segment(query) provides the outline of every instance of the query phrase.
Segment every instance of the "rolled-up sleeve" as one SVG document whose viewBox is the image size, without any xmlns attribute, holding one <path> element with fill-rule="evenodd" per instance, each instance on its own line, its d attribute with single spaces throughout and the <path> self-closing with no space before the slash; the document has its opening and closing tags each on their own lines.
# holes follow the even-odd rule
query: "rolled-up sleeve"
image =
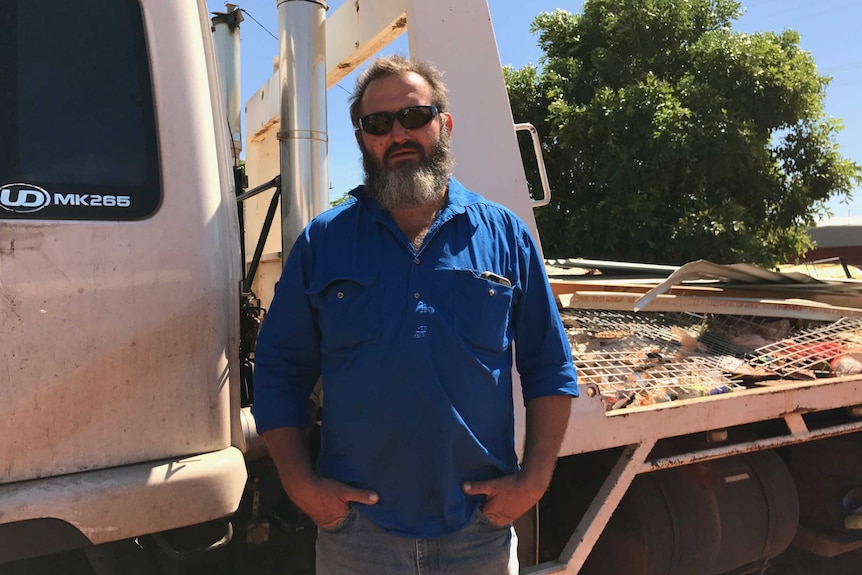
<svg viewBox="0 0 862 575">
<path fill-rule="evenodd" d="M 513 312 L 515 340 L 516 366 L 520 376 L 525 404 L 536 397 L 555 395 L 578 396 L 577 376 L 572 359 L 571 350 L 539 252 L 528 230 L 522 224 L 518 237 L 520 245 L 518 266 L 520 289 L 518 300 Z"/>
<path fill-rule="evenodd" d="M 283 427 L 310 427 L 313 423 L 308 408 L 308 399 L 320 374 L 320 337 L 306 291 L 308 280 L 311 254 L 306 230 L 296 241 L 286 262 L 272 302 L 262 326 L 255 352 L 254 399 L 252 410 L 258 432 L 262 433 L 271 429 Z"/>
</svg>

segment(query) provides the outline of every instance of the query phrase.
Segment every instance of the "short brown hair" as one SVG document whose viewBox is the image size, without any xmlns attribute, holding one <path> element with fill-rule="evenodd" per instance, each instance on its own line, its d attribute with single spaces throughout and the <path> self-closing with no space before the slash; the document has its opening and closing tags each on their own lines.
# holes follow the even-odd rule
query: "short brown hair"
<svg viewBox="0 0 862 575">
<path fill-rule="evenodd" d="M 434 65 L 426 61 L 409 59 L 399 55 L 376 58 L 369 67 L 358 77 L 353 93 L 349 99 L 350 105 L 350 118 L 354 127 L 358 127 L 361 102 L 370 83 L 378 79 L 390 76 L 397 76 L 413 72 L 419 75 L 430 85 L 432 92 L 432 105 L 436 106 L 439 112 L 448 112 L 448 95 L 447 90 L 442 80 L 442 74 Z"/>
</svg>

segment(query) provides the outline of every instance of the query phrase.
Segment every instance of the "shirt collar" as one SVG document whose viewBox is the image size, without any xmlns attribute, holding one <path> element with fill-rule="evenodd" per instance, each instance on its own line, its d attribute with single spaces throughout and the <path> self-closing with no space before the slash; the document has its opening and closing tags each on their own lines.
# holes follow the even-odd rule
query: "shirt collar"
<svg viewBox="0 0 862 575">
<path fill-rule="evenodd" d="M 449 211 L 455 214 L 465 213 L 466 207 L 479 201 L 479 197 L 469 191 L 454 177 L 450 176 L 448 186 L 447 203 L 441 210 L 441 212 Z M 385 211 L 376 200 L 369 195 L 366 190 L 364 185 L 360 185 L 349 192 L 365 209 L 369 210 L 375 220 L 379 218 Z"/>
</svg>

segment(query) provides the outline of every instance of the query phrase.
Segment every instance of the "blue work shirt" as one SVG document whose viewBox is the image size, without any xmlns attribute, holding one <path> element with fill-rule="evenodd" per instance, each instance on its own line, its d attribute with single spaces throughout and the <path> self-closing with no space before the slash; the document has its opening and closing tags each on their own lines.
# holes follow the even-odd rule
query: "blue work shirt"
<svg viewBox="0 0 862 575">
<path fill-rule="evenodd" d="M 461 483 L 517 473 L 519 468 L 514 447 L 514 415 L 512 389 L 513 341 L 525 403 L 538 396 L 578 394 L 570 348 L 537 250 L 525 224 L 509 210 L 465 189 L 453 177 L 448 184 L 448 202 L 439 212 L 418 253 L 387 211 L 359 187 L 350 193 L 356 198 L 317 217 L 305 228 L 292 249 L 257 342 L 253 414 L 259 432 L 282 427 L 311 427 L 307 401 L 319 375 L 322 379 L 324 399 L 318 474 L 379 493 L 379 503 L 357 508 L 387 532 L 413 537 L 435 537 L 456 531 L 469 522 L 484 498 L 464 495 Z"/>
</svg>

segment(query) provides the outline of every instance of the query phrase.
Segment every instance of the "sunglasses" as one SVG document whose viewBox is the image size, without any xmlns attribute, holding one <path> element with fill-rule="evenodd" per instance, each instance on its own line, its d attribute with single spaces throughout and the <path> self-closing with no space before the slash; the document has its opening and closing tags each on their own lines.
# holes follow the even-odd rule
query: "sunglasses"
<svg viewBox="0 0 862 575">
<path fill-rule="evenodd" d="M 396 118 L 404 129 L 416 129 L 426 125 L 438 114 L 438 108 L 432 105 L 422 105 L 420 106 L 409 106 L 395 112 L 376 112 L 359 118 L 359 129 L 369 134 L 377 136 L 385 135 L 391 132 Z"/>
</svg>

